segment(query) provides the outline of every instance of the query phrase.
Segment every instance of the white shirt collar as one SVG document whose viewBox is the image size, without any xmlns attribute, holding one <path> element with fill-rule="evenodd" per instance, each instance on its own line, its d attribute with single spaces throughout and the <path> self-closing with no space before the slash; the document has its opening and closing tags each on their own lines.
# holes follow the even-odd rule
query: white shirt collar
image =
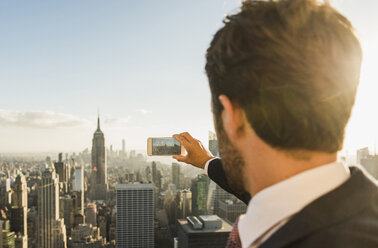
<svg viewBox="0 0 378 248">
<path fill-rule="evenodd" d="M 248 247 L 258 238 L 278 222 L 300 211 L 307 205 L 316 199 L 338 187 L 348 179 L 350 175 L 349 168 L 338 162 L 334 162 L 308 170 L 287 179 L 283 181 L 266 188 L 253 196 L 248 205 L 248 208 L 245 216 L 242 216 L 239 222 L 239 234 L 243 248 Z"/>
</svg>

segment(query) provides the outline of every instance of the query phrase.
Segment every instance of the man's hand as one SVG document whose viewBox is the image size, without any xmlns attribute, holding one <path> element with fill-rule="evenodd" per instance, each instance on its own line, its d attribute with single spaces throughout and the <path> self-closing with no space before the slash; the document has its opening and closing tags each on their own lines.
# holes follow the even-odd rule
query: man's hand
<svg viewBox="0 0 378 248">
<path fill-rule="evenodd" d="M 181 162 L 184 162 L 203 169 L 206 163 L 209 159 L 215 158 L 202 144 L 199 140 L 193 138 L 188 132 L 183 132 L 185 133 L 177 134 L 173 135 L 173 138 L 177 139 L 185 149 L 188 153 L 185 155 L 174 155 L 173 158 Z"/>
</svg>

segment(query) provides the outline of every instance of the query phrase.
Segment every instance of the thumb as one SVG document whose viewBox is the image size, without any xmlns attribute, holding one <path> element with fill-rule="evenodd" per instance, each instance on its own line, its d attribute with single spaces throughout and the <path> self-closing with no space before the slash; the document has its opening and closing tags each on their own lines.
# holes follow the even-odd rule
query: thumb
<svg viewBox="0 0 378 248">
<path fill-rule="evenodd" d="M 181 155 L 173 155 L 172 158 L 175 159 L 180 162 L 186 162 L 187 158 L 187 156 Z"/>
</svg>

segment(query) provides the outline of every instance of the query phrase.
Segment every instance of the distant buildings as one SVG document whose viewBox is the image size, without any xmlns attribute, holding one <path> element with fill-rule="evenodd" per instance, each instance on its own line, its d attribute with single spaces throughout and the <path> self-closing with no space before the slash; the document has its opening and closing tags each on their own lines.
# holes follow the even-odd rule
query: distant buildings
<svg viewBox="0 0 378 248">
<path fill-rule="evenodd" d="M 122 153 L 125 154 L 126 154 L 126 150 L 125 139 L 122 139 Z"/>
<path fill-rule="evenodd" d="M 152 184 L 117 184 L 116 189 L 117 217 L 116 218 L 116 243 L 119 248 L 154 248 L 154 198 L 154 189 Z"/>
<path fill-rule="evenodd" d="M 185 219 L 179 219 L 177 222 L 178 243 L 178 247 L 183 248 L 214 248 L 225 247 L 229 235 L 232 229 L 232 226 L 219 217 L 215 215 L 205 215 L 197 217 L 192 216 Z"/>
<path fill-rule="evenodd" d="M 62 153 L 59 153 L 58 158 L 58 162 L 55 162 L 54 165 L 55 170 L 57 175 L 59 178 L 59 183 L 63 186 L 61 187 L 64 193 L 67 193 L 69 190 L 70 171 L 70 166 L 68 162 L 67 161 L 63 161 L 62 157 Z"/>
<path fill-rule="evenodd" d="M 177 191 L 178 205 L 179 214 L 178 212 L 178 218 L 186 218 L 186 217 L 191 215 L 192 213 L 192 194 L 190 190 L 180 190 L 178 193 Z"/>
<path fill-rule="evenodd" d="M 154 200 L 155 198 L 155 208 L 158 208 L 158 206 L 162 206 L 163 204 L 163 200 L 161 196 L 161 193 L 163 189 L 163 178 L 162 173 L 160 169 L 157 169 L 157 165 L 155 161 L 153 161 L 151 166 L 152 168 L 152 180 L 154 187 L 155 195 Z M 149 168 L 148 166 L 147 168 Z"/>
<path fill-rule="evenodd" d="M 212 214 L 219 215 L 219 201 L 223 200 L 227 200 L 232 198 L 232 194 L 229 193 L 224 190 L 220 187 L 214 182 L 210 181 L 208 186 L 207 205 L 207 214 Z M 219 157 L 219 154 L 217 138 L 215 133 L 209 131 L 209 149 L 211 153 L 215 156 Z"/>
<path fill-rule="evenodd" d="M 73 248 L 92 248 L 103 247 L 104 244 L 103 239 L 100 235 L 98 227 L 93 227 L 92 225 L 88 224 L 81 224 L 72 229 L 71 236 L 72 240 L 71 241 L 70 247 Z"/>
<path fill-rule="evenodd" d="M 146 181 L 148 182 L 152 182 L 152 178 L 151 169 L 148 165 L 145 170 L 146 177 Z"/>
<path fill-rule="evenodd" d="M 88 203 L 86 209 L 86 214 L 85 218 L 87 223 L 92 225 L 93 226 L 97 226 L 97 211 L 96 204 L 94 203 Z"/>
<path fill-rule="evenodd" d="M 180 187 L 180 164 L 176 163 L 172 163 L 172 183 L 176 185 L 177 189 L 181 188 Z"/>
<path fill-rule="evenodd" d="M 378 155 L 369 155 L 368 157 L 362 158 L 360 163 L 371 175 L 377 179 L 378 179 Z"/>
<path fill-rule="evenodd" d="M 98 116 L 97 128 L 93 136 L 92 145 L 92 163 L 91 198 L 93 200 L 106 200 L 106 196 L 108 188 L 107 179 L 107 168 L 105 148 L 105 143 L 104 134 L 100 128 L 100 119 Z"/>
<path fill-rule="evenodd" d="M 33 158 L 26 162 L 11 158 L 6 160 L 0 159 L 0 248 L 69 248 L 168 247 L 172 244 L 172 235 L 177 236 L 177 219 L 184 219 L 192 214 L 201 215 L 218 212 L 217 202 L 223 199 L 222 193 L 206 175 L 195 175 L 199 173 L 193 168 L 181 168 L 179 163 L 174 163 L 170 166 L 156 162 L 148 162 L 146 157 L 133 151 L 126 156 L 124 139 L 122 143 L 122 150 L 106 150 L 104 135 L 100 128 L 100 119 L 98 118 L 97 128 L 93 135 L 92 152 L 88 149 L 78 154 L 73 153 L 70 159 L 60 153 L 58 161 L 53 161 L 50 156 L 46 158 L 46 167 L 41 158 Z M 223 233 L 227 232 L 227 226 L 217 219 L 203 217 L 201 230 L 197 229 L 193 232 L 184 228 L 180 237 L 187 237 L 187 248 L 195 240 L 210 247 L 224 242 Z M 215 136 L 209 140 L 209 147 L 216 155 L 217 145 Z M 110 166 L 107 172 L 107 158 Z M 186 241 L 181 238 L 181 244 Z M 146 180 L 151 183 L 144 184 Z"/>
<path fill-rule="evenodd" d="M 371 175 L 377 179 L 378 179 L 378 155 L 370 155 L 369 151 L 367 147 L 357 150 L 357 163 L 363 166 Z"/>
<path fill-rule="evenodd" d="M 175 184 L 168 184 L 168 191 L 172 193 L 172 195 L 176 195 L 177 188 Z"/>
<path fill-rule="evenodd" d="M 369 151 L 368 147 L 363 147 L 365 148 L 362 148 L 358 150 L 357 150 L 356 154 L 357 152 L 357 164 L 361 164 L 361 159 L 365 158 L 369 156 Z"/>
<path fill-rule="evenodd" d="M 242 202 L 239 200 L 223 200 L 219 201 L 219 216 L 230 223 L 234 223 L 236 220 L 240 215 L 245 213 L 247 209 L 247 205 Z"/>
<path fill-rule="evenodd" d="M 234 196 L 224 190 L 218 185 L 215 182 L 210 180 L 208 188 L 207 199 L 207 214 L 212 214 L 219 215 L 219 201 L 224 200 L 228 200 L 230 199 Z"/>
<path fill-rule="evenodd" d="M 156 186 L 157 182 L 157 168 L 156 163 L 157 162 L 153 161 L 151 166 L 152 168 L 152 181 Z"/>
</svg>

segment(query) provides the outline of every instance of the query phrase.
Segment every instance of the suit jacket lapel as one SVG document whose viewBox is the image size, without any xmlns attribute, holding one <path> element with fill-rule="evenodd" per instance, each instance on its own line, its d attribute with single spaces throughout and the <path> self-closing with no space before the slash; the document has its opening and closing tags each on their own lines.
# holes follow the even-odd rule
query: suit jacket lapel
<svg viewBox="0 0 378 248">
<path fill-rule="evenodd" d="M 368 199 L 372 197 L 376 192 L 376 186 L 358 167 L 350 167 L 351 177 L 343 184 L 339 187 L 325 195 L 317 199 L 291 218 L 285 225 L 276 232 L 261 245 L 260 248 L 277 247 L 282 247 L 321 229 L 341 221 L 356 214 L 366 208 L 369 203 Z"/>
</svg>

